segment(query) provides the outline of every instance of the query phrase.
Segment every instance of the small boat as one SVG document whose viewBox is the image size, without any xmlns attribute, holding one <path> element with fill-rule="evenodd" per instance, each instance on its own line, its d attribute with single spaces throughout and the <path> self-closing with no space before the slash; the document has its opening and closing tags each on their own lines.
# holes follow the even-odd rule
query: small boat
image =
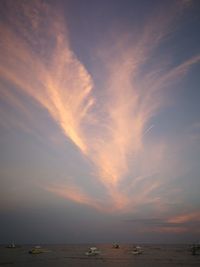
<svg viewBox="0 0 200 267">
<path fill-rule="evenodd" d="M 101 252 L 99 250 L 98 251 L 96 247 L 91 247 L 88 252 L 85 253 L 85 255 L 90 256 L 95 256 L 100 254 Z"/>
<path fill-rule="evenodd" d="M 131 252 L 132 254 L 137 255 L 144 253 L 143 252 L 142 248 L 140 246 L 136 246 L 136 248 L 135 246 Z"/>
<path fill-rule="evenodd" d="M 36 246 L 30 250 L 29 253 L 32 254 L 38 254 L 46 252 L 46 250 L 42 249 L 41 246 Z"/>
<path fill-rule="evenodd" d="M 116 249 L 120 248 L 119 244 L 115 243 L 114 243 L 112 247 Z"/>
<path fill-rule="evenodd" d="M 6 247 L 8 248 L 16 248 L 16 244 L 15 246 L 14 242 L 13 242 Z"/>
<path fill-rule="evenodd" d="M 191 248 L 192 254 L 192 255 L 196 255 L 199 254 L 200 250 L 200 243 L 196 243 L 198 244 L 193 244 Z"/>
</svg>

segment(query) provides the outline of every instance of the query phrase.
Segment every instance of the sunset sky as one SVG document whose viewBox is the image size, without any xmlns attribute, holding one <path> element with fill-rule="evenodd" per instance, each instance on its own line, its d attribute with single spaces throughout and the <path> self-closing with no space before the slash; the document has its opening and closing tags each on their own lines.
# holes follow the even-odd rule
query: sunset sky
<svg viewBox="0 0 200 267">
<path fill-rule="evenodd" d="M 50 243 L 105 242 L 197 242 L 200 238 L 200 41 L 200 2 L 189 0 L 166 1 L 152 0 L 55 0 L 46 1 L 0 0 L 0 171 L 0 243 Z"/>
</svg>

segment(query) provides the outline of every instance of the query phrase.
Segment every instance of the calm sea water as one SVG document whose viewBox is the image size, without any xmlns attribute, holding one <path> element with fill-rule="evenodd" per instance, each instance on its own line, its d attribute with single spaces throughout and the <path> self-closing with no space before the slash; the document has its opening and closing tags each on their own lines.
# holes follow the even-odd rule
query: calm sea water
<svg viewBox="0 0 200 267">
<path fill-rule="evenodd" d="M 11 249 L 4 246 L 0 246 L 0 266 L 27 267 L 37 267 L 46 266 L 63 267 L 61 266 L 70 267 L 97 267 L 104 266 L 127 267 L 131 266 L 140 267 L 163 267 L 168 266 L 172 267 L 179 266 L 200 266 L 200 255 L 192 255 L 188 245 L 141 245 L 144 251 L 144 253 L 140 255 L 133 255 L 131 252 L 133 248 L 133 245 L 127 244 L 120 245 L 119 249 L 112 248 L 112 244 L 87 244 L 83 245 L 44 245 L 41 247 L 49 251 L 44 253 L 35 255 L 29 254 L 29 250 L 34 246 L 29 245 L 25 245 L 17 248 Z M 86 256 L 85 253 L 92 246 L 96 246 L 101 252 L 101 254 L 96 256 Z"/>
</svg>

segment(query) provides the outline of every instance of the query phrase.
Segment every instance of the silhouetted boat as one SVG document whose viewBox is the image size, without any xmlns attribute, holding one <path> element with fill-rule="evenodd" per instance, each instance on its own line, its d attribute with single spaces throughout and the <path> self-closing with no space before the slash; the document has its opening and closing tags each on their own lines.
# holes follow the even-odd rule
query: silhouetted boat
<svg viewBox="0 0 200 267">
<path fill-rule="evenodd" d="M 196 244 L 193 244 L 191 248 L 192 254 L 192 255 L 196 255 L 200 253 L 200 243 Z"/>
</svg>

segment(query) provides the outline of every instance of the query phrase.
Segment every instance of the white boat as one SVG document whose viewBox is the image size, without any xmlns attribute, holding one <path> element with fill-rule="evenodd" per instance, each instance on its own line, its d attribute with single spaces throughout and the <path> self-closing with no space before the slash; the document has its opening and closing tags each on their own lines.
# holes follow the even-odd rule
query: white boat
<svg viewBox="0 0 200 267">
<path fill-rule="evenodd" d="M 7 246 L 7 248 L 16 248 L 15 244 L 14 243 L 13 241 L 12 243 Z"/>
<path fill-rule="evenodd" d="M 42 246 L 36 246 L 32 248 L 29 252 L 31 254 L 38 254 L 46 252 L 48 252 L 48 251 L 42 248 L 40 247 Z"/>
<path fill-rule="evenodd" d="M 95 256 L 100 254 L 101 252 L 95 247 L 91 247 L 88 252 L 85 253 L 85 255 L 90 256 Z"/>
<path fill-rule="evenodd" d="M 119 244 L 118 243 L 114 243 L 112 247 L 116 249 L 120 248 Z"/>
<path fill-rule="evenodd" d="M 131 252 L 132 254 L 137 255 L 144 253 L 143 252 L 142 248 L 139 246 L 138 246 L 134 247 L 134 248 Z"/>
</svg>

